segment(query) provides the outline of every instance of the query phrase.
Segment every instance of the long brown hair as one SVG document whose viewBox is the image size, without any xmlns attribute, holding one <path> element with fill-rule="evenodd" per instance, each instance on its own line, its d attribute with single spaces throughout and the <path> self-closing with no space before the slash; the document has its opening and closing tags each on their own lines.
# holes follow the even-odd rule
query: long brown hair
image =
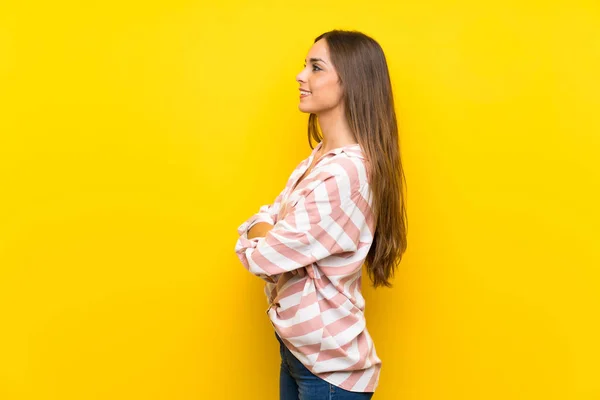
<svg viewBox="0 0 600 400">
<path fill-rule="evenodd" d="M 342 89 L 345 114 L 349 126 L 360 145 L 367 160 L 367 172 L 373 197 L 372 207 L 376 223 L 374 240 L 365 261 L 368 273 L 374 288 L 381 286 L 393 287 L 389 281 L 399 263 L 407 247 L 407 217 L 404 190 L 407 186 L 400 157 L 398 129 L 390 78 L 385 56 L 381 47 L 374 39 L 358 31 L 332 30 L 317 37 L 314 42 L 324 39 L 328 45 L 331 61 L 337 71 Z M 310 147 L 314 149 L 311 138 L 318 142 L 322 140 L 318 125 L 316 114 L 310 113 L 308 125 L 308 139 Z"/>
</svg>

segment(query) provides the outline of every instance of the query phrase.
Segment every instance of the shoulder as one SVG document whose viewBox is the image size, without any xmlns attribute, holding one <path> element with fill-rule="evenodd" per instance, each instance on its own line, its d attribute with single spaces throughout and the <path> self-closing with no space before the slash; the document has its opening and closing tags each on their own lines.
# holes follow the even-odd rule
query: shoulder
<svg viewBox="0 0 600 400">
<path fill-rule="evenodd" d="M 340 153 L 340 154 L 330 158 L 323 163 L 319 168 L 318 177 L 322 180 L 334 180 L 340 184 L 346 186 L 354 191 L 360 190 L 363 186 L 368 185 L 367 172 L 367 168 L 364 159 L 350 154 Z"/>
<path fill-rule="evenodd" d="M 325 197 L 337 202 L 342 203 L 350 199 L 360 195 L 364 195 L 369 189 L 366 166 L 364 159 L 341 153 L 326 160 L 315 168 L 311 192 L 320 197 Z"/>
</svg>

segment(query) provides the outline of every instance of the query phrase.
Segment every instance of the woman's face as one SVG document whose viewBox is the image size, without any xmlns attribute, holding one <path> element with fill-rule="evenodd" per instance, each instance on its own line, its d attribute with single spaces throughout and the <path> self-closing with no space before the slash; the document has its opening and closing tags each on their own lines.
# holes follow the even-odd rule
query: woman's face
<svg viewBox="0 0 600 400">
<path fill-rule="evenodd" d="M 328 48 L 325 39 L 321 39 L 313 44 L 307 55 L 304 65 L 304 69 L 295 77 L 301 89 L 311 92 L 307 95 L 300 91 L 299 110 L 306 113 L 313 113 L 318 115 L 340 106 L 342 94 L 342 90 L 338 80 L 338 76 L 330 61 Z"/>
</svg>

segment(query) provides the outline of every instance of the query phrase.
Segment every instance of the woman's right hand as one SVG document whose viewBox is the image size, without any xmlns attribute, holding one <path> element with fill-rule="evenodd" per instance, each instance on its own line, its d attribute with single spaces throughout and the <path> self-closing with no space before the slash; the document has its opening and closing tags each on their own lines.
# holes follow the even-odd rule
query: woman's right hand
<svg viewBox="0 0 600 400">
<path fill-rule="evenodd" d="M 266 233 L 271 230 L 274 226 L 266 222 L 259 222 L 252 226 L 247 235 L 248 239 L 251 239 L 257 237 L 262 237 L 266 236 Z"/>
</svg>

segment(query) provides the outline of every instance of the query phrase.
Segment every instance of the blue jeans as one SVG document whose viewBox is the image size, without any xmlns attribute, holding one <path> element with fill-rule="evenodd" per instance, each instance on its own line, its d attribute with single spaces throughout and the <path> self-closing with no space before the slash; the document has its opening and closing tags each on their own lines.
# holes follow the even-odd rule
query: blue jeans
<svg viewBox="0 0 600 400">
<path fill-rule="evenodd" d="M 334 385 L 320 378 L 309 371 L 288 349 L 276 333 L 275 335 L 280 344 L 281 363 L 280 374 L 280 400 L 367 400 L 372 398 L 374 392 L 353 392 Z"/>
</svg>

